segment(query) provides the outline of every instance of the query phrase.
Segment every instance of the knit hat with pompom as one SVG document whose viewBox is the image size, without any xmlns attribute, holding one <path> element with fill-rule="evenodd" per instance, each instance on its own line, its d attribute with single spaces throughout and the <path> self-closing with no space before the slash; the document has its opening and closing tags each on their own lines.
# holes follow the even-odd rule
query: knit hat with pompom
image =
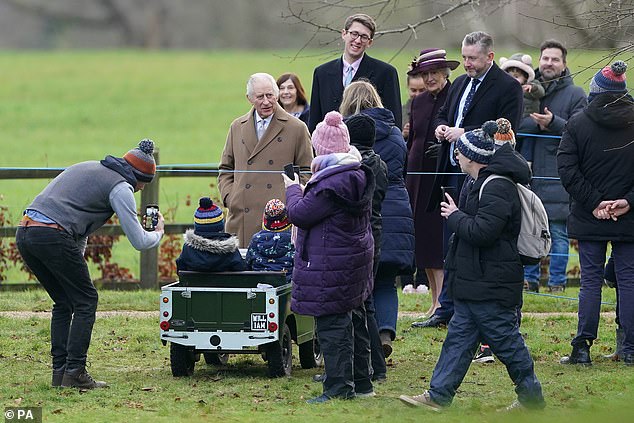
<svg viewBox="0 0 634 423">
<path fill-rule="evenodd" d="M 460 153 L 467 158 L 481 164 L 488 164 L 490 161 L 494 153 L 494 141 L 493 137 L 499 128 L 495 121 L 488 121 L 483 124 L 481 128 L 464 133 L 457 141 L 457 148 Z"/>
<path fill-rule="evenodd" d="M 499 118 L 495 121 L 498 126 L 498 129 L 494 136 L 495 143 L 500 145 L 508 142 L 515 148 L 516 143 L 514 131 L 512 130 L 510 121 L 505 118 Z"/>
<path fill-rule="evenodd" d="M 532 67 L 532 58 L 530 55 L 521 53 L 515 53 L 510 58 L 502 57 L 500 59 L 500 68 L 503 70 L 508 72 L 508 69 L 516 68 L 526 74 L 527 79 L 526 83 L 529 83 L 534 80 L 535 76 L 534 71 Z"/>
<path fill-rule="evenodd" d="M 627 91 L 625 70 L 627 69 L 627 64 L 620 60 L 615 62 L 610 66 L 605 67 L 595 74 L 590 83 L 590 94 L 598 94 L 607 92 L 614 93 L 626 93 Z"/>
<path fill-rule="evenodd" d="M 127 152 L 123 157 L 126 162 L 132 166 L 132 170 L 138 182 L 148 183 L 152 181 L 156 171 L 156 165 L 153 157 L 154 143 L 151 139 L 144 139 L 138 143 L 139 146 Z"/>
<path fill-rule="evenodd" d="M 274 232 L 284 231 L 290 229 L 291 225 L 288 219 L 287 211 L 284 203 L 278 199 L 272 199 L 267 202 L 264 210 L 262 228 Z"/>
<path fill-rule="evenodd" d="M 199 205 L 194 214 L 194 234 L 205 237 L 206 234 L 213 233 L 224 232 L 224 219 L 222 210 L 217 206 L 213 202 L 209 197 L 203 197 L 199 199 Z"/>
<path fill-rule="evenodd" d="M 347 153 L 350 149 L 350 138 L 347 126 L 343 123 L 343 119 L 341 114 L 335 111 L 331 111 L 325 115 L 324 121 L 320 122 L 315 129 L 312 135 L 312 144 L 317 155 L 324 155 L 334 153 Z"/>
</svg>

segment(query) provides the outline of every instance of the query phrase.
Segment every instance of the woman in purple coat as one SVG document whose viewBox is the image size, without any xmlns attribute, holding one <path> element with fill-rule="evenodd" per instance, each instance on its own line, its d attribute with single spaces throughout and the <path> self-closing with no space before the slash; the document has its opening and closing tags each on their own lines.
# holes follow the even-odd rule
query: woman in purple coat
<svg viewBox="0 0 634 423">
<path fill-rule="evenodd" d="M 370 214 L 373 189 L 373 176 L 370 170 L 362 164 L 359 152 L 350 145 L 348 130 L 339 112 L 329 112 L 313 133 L 312 142 L 317 155 L 311 164 L 312 176 L 302 190 L 297 174 L 293 181 L 283 175 L 286 188 L 286 202 L 289 219 L 298 229 L 296 244 L 291 308 L 294 312 L 315 317 L 318 338 L 324 358 L 326 376 L 323 382 L 323 394 L 307 402 L 322 403 L 334 398 L 349 398 L 374 395 L 371 377 L 369 337 L 366 322 L 364 302 L 372 288 L 373 272 L 373 241 L 370 225 Z"/>
<path fill-rule="evenodd" d="M 446 60 L 446 51 L 438 49 L 421 50 L 420 56 L 412 62 L 408 75 L 422 75 L 426 91 L 413 99 L 410 117 L 410 131 L 407 144 L 408 155 L 406 184 L 414 216 L 416 247 L 415 245 L 416 267 L 426 272 L 429 282 L 432 295 L 432 304 L 426 315 L 431 316 L 440 305 L 438 300 L 443 282 L 443 238 L 442 219 L 439 206 L 432 211 L 427 211 L 436 169 L 437 148 L 438 144 L 434 134 L 435 128 L 433 123 L 440 108 L 445 102 L 450 85 L 448 79 L 450 72 L 460 64 L 456 61 Z M 422 172 L 427 174 L 412 174 L 412 172 Z"/>
</svg>

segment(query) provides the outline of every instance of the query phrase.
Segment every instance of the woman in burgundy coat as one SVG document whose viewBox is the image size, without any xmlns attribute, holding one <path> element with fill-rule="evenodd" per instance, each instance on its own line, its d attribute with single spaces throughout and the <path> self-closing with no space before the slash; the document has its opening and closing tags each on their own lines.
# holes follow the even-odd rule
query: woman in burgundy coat
<svg viewBox="0 0 634 423">
<path fill-rule="evenodd" d="M 460 64 L 456 61 L 446 60 L 446 51 L 439 49 L 426 49 L 421 51 L 420 56 L 411 63 L 408 75 L 422 75 L 426 91 L 413 98 L 410 119 L 410 131 L 407 144 L 408 148 L 408 155 L 406 184 L 414 216 L 416 245 L 415 250 L 417 269 L 424 269 L 428 278 L 432 295 L 432 304 L 426 315 L 431 316 L 440 305 L 438 300 L 443 282 L 443 243 L 442 220 L 439 208 L 428 213 L 427 206 L 430 198 L 436 167 L 436 160 L 439 145 L 434 135 L 435 128 L 433 123 L 440 108 L 445 102 L 450 84 L 448 79 L 450 72 Z M 411 174 L 414 172 L 421 172 L 430 174 Z"/>
</svg>

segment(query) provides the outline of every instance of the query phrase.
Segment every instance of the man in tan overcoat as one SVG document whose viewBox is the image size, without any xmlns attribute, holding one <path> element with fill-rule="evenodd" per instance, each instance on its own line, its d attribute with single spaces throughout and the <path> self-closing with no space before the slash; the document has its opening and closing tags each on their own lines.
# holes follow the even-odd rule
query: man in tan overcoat
<svg viewBox="0 0 634 423">
<path fill-rule="evenodd" d="M 302 184 L 308 180 L 311 162 L 314 156 L 307 127 L 303 122 L 287 113 L 278 104 L 279 91 L 275 79 L 270 75 L 263 72 L 251 75 L 247 83 L 247 98 L 253 106 L 248 113 L 234 120 L 230 127 L 219 168 L 218 184 L 223 204 L 227 209 L 226 232 L 236 234 L 240 241 L 240 248 L 247 248 L 253 234 L 261 230 L 263 209 L 268 200 L 275 198 L 285 200 L 285 188 L 280 174 L 285 164 L 292 163 L 300 167 Z"/>
</svg>

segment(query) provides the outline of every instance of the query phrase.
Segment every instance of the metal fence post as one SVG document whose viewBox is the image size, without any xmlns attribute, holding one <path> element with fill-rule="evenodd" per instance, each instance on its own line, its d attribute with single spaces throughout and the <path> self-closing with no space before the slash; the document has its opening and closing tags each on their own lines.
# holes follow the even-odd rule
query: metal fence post
<svg viewBox="0 0 634 423">
<path fill-rule="evenodd" d="M 148 250 L 140 251 L 140 284 L 141 288 L 157 288 L 159 284 L 158 277 L 158 266 L 159 246 Z M 141 213 L 145 213 L 146 204 L 158 204 L 159 196 L 159 173 L 157 172 L 152 182 L 146 185 L 141 192 Z M 156 164 L 159 165 L 159 152 L 156 148 L 153 154 Z"/>
</svg>

